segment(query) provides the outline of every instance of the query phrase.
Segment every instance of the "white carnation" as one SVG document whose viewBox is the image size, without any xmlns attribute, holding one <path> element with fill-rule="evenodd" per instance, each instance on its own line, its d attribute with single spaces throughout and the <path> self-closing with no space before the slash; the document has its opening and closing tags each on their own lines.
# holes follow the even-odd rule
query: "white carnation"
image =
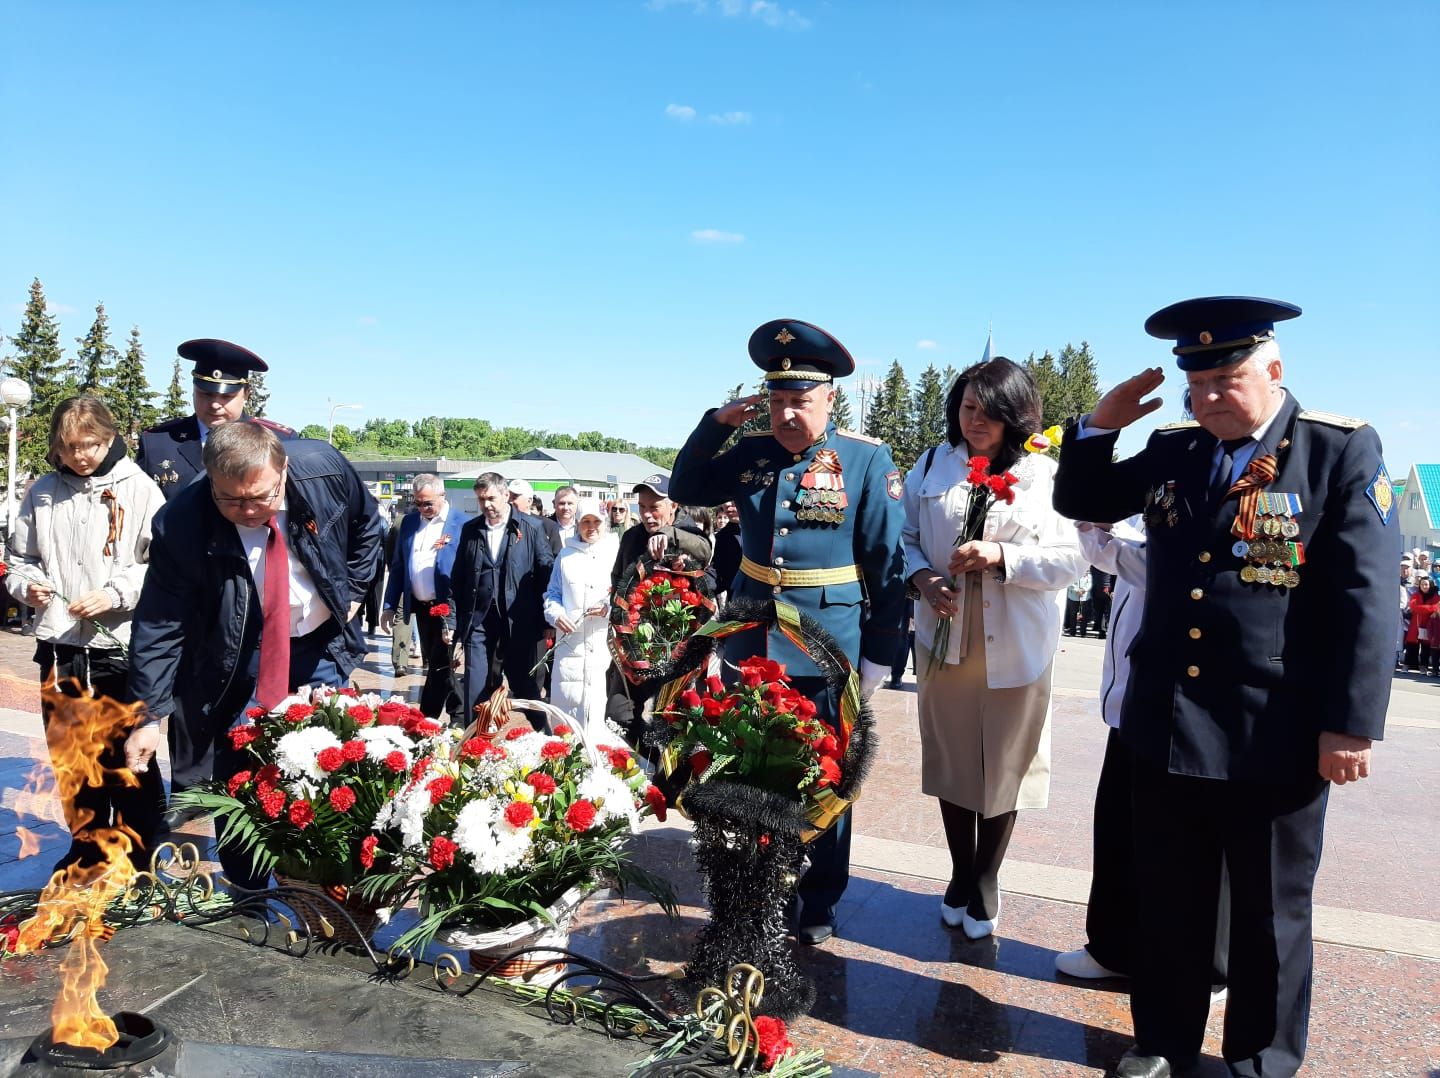
<svg viewBox="0 0 1440 1078">
<path fill-rule="evenodd" d="M 324 727 L 311 727 L 289 732 L 282 736 L 276 744 L 276 763 L 285 776 L 291 778 L 308 778 L 318 781 L 324 780 L 325 772 L 317 763 L 317 755 L 326 748 L 341 748 L 341 743 L 336 736 Z"/>
<path fill-rule="evenodd" d="M 597 809 L 597 819 L 600 823 L 610 819 L 624 818 L 628 820 L 632 830 L 639 825 L 638 812 L 635 808 L 633 794 L 628 784 L 609 770 L 596 769 L 582 780 L 577 789 L 578 796 L 595 804 Z"/>
</svg>

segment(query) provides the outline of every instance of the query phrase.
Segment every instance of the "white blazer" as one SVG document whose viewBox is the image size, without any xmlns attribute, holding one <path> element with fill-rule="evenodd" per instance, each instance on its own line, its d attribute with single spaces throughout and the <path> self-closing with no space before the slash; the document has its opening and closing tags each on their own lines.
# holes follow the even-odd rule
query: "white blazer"
<svg viewBox="0 0 1440 1078">
<path fill-rule="evenodd" d="M 1064 606 L 1064 589 L 1087 571 L 1074 524 L 1054 511 L 1051 501 L 1056 463 L 1043 455 L 1027 453 L 1010 471 L 1018 478 L 1013 505 L 997 501 L 989 507 L 980 539 L 1000 544 L 1005 562 L 1003 583 L 992 571 L 981 575 L 988 687 L 1013 688 L 1030 684 L 1047 668 L 1058 645 Z M 943 444 L 936 448 L 928 473 L 924 471 L 928 450 L 922 453 L 906 479 L 904 490 L 905 523 L 902 534 L 909 576 L 922 569 L 931 569 L 948 578 L 948 562 L 960 531 L 969 494 L 967 448 Z M 916 603 L 915 624 L 917 640 L 932 648 L 938 618 L 931 606 L 923 601 Z M 961 633 L 952 630 L 945 662 L 958 664 Z M 960 588 L 954 625 L 965 625 L 965 590 Z"/>
<path fill-rule="evenodd" d="M 1102 717 L 1108 726 L 1118 729 L 1130 668 L 1128 651 L 1140 628 L 1145 600 L 1146 574 L 1146 538 L 1143 528 L 1143 518 L 1138 514 L 1114 524 L 1111 530 L 1092 528 L 1078 532 L 1082 553 L 1091 565 L 1116 576 L 1102 672 L 1101 695 Z"/>
</svg>

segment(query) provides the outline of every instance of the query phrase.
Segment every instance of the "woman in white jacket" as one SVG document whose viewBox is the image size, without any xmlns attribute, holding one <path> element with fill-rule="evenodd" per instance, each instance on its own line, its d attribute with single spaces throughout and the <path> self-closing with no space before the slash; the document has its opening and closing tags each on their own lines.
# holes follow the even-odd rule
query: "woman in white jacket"
<svg viewBox="0 0 1440 1078">
<path fill-rule="evenodd" d="M 921 455 L 905 482 L 903 536 L 910 580 L 920 592 L 914 617 L 924 793 L 938 798 L 952 861 L 952 878 L 941 905 L 942 922 L 976 940 L 993 932 L 999 915 L 998 873 L 1019 809 L 1044 808 L 1048 801 L 1051 665 L 1060 634 L 1065 588 L 1086 571 L 1074 526 L 1050 506 L 1055 462 L 1024 450 L 1025 440 L 1041 426 L 1039 394 L 1025 369 L 1002 357 L 969 367 L 954 381 L 946 400 L 947 442 Z M 978 540 L 958 544 L 970 494 L 969 458 L 988 457 L 990 476 L 1014 475 L 1013 504 L 996 497 L 987 510 Z M 936 654 L 938 626 L 948 617 L 951 623 L 943 654 Z"/>
<path fill-rule="evenodd" d="M 582 498 L 576 509 L 577 531 L 566 543 L 554 565 L 544 604 L 544 618 L 557 629 L 558 638 L 552 659 L 551 704 L 569 713 L 582 726 L 591 744 L 614 740 L 605 728 L 606 673 L 612 661 L 608 648 L 608 615 L 611 587 L 611 570 L 618 552 L 619 536 L 606 529 L 598 500 Z"/>
<path fill-rule="evenodd" d="M 53 413 L 50 431 L 50 459 L 57 469 L 39 478 L 28 491 L 17 516 L 4 583 L 10 595 L 38 610 L 36 659 L 43 684 L 71 696 L 84 692 L 130 704 L 127 654 L 131 618 L 144 580 L 153 517 L 165 500 L 157 485 L 129 458 L 111 412 L 95 397 L 79 396 L 62 402 Z M 141 842 L 130 854 L 137 867 L 148 867 L 149 851 L 164 808 L 163 784 L 157 766 L 136 775 L 139 786 L 127 786 L 108 774 L 103 787 L 83 787 L 68 810 L 73 843 L 56 868 L 78 862 L 88 866 L 104 858 L 87 834 L 94 828 L 126 825 Z M 117 743 L 100 755 L 105 769 L 124 768 L 123 744 Z M 56 699 L 48 693 L 41 702 L 48 734 Z"/>
</svg>

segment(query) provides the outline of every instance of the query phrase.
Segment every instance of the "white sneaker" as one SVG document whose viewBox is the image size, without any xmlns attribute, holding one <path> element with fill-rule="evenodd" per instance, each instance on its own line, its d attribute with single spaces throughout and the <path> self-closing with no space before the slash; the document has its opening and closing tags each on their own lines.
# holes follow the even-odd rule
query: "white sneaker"
<svg viewBox="0 0 1440 1078">
<path fill-rule="evenodd" d="M 957 928 L 961 927 L 966 915 L 964 906 L 955 907 L 946 904 L 942 897 L 940 913 L 942 923 L 949 928 Z"/>
<path fill-rule="evenodd" d="M 1000 918 L 1000 904 L 997 898 L 997 908 L 993 918 L 985 920 L 980 920 L 973 917 L 966 911 L 963 916 L 962 927 L 965 934 L 970 940 L 978 940 L 993 934 Z"/>
<path fill-rule="evenodd" d="M 1110 969 L 1097 962 L 1086 948 L 1080 949 L 1058 954 L 1055 959 L 1055 967 L 1058 972 L 1070 977 L 1087 980 L 1124 977 L 1126 975 Z"/>
</svg>

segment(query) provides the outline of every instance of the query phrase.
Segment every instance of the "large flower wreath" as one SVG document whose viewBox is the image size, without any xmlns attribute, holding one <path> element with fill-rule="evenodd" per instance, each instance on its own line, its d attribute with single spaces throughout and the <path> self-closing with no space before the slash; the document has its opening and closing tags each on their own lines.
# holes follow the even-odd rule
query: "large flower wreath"
<svg viewBox="0 0 1440 1078">
<path fill-rule="evenodd" d="M 622 575 L 612 595 L 609 644 L 617 668 L 633 686 L 652 689 L 674 677 L 696 631 L 711 620 L 717 608 L 704 566 L 684 553 L 657 561 L 646 556 L 636 560 Z"/>
</svg>

